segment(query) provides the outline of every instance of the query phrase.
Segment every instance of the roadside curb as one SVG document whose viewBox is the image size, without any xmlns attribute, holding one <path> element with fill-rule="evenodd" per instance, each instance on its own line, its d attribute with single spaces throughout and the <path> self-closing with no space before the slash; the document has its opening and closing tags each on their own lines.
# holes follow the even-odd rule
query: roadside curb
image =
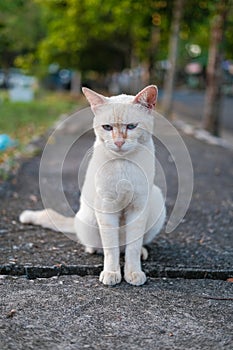
<svg viewBox="0 0 233 350">
<path fill-rule="evenodd" d="M 0 275 L 19 276 L 24 276 L 28 279 L 45 278 L 49 278 L 58 276 L 71 275 L 85 276 L 92 275 L 96 276 L 99 275 L 103 268 L 103 264 L 93 265 L 69 265 L 41 266 L 31 266 L 21 265 L 7 264 L 5 265 L 0 265 Z M 142 266 L 148 277 L 157 278 L 169 278 L 198 279 L 226 280 L 229 278 L 233 277 L 233 269 L 207 269 L 195 267 L 191 268 L 181 267 L 165 267 L 159 266 L 155 264 L 151 264 L 144 263 Z"/>
<path fill-rule="evenodd" d="M 182 131 L 184 134 L 192 136 L 198 140 L 199 140 L 211 145 L 223 147 L 230 150 L 233 150 L 233 144 L 226 140 L 221 137 L 217 137 L 213 135 L 207 131 L 197 126 L 192 125 L 180 119 L 176 116 L 174 121 L 172 123 L 177 129 Z"/>
</svg>

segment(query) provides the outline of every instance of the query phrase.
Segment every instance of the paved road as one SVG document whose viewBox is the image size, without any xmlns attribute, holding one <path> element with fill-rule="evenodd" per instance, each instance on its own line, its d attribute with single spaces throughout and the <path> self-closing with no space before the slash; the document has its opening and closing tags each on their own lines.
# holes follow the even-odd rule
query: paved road
<svg viewBox="0 0 233 350">
<path fill-rule="evenodd" d="M 103 255 L 87 255 L 81 245 L 60 233 L 29 225 L 19 224 L 18 215 L 24 209 L 42 209 L 42 204 L 39 192 L 38 178 L 40 161 L 39 153 L 35 158 L 24 160 L 16 177 L 7 183 L 0 185 L 0 350 L 81 350 L 85 349 L 108 350 L 140 349 L 157 350 L 171 349 L 178 350 L 231 350 L 233 341 L 233 283 L 231 283 L 233 275 L 232 194 L 232 151 L 221 147 L 208 145 L 187 135 L 182 136 L 189 150 L 194 170 L 194 192 L 188 213 L 176 230 L 170 233 L 162 232 L 149 249 L 149 260 L 142 265 L 148 277 L 148 283 L 141 287 L 134 287 L 123 282 L 112 289 L 98 283 L 98 275 L 103 265 Z M 77 211 L 79 192 L 77 186 L 77 171 L 81 159 L 81 155 L 93 142 L 93 135 L 87 134 L 81 139 L 74 143 L 76 126 L 72 124 L 65 129 L 61 129 L 58 137 L 51 139 L 51 147 L 56 150 L 48 160 L 47 173 L 48 184 L 58 192 L 64 192 L 73 209 Z M 169 214 L 174 205 L 177 193 L 178 178 L 175 164 L 176 159 L 169 154 L 165 146 L 157 140 L 157 156 L 166 176 L 168 190 L 166 201 Z M 72 145 L 65 157 L 62 173 L 62 186 L 55 186 L 59 170 L 57 164 L 68 143 Z"/>
<path fill-rule="evenodd" d="M 194 121 L 201 121 L 203 116 L 204 102 L 204 91 L 199 91 L 184 89 L 180 89 L 175 91 L 174 96 L 174 112 L 180 116 L 184 116 L 185 118 L 189 118 Z M 224 96 L 222 101 L 222 105 L 221 122 L 223 128 L 229 131 L 233 132 L 233 97 Z M 162 90 L 160 95 L 162 98 Z"/>
</svg>

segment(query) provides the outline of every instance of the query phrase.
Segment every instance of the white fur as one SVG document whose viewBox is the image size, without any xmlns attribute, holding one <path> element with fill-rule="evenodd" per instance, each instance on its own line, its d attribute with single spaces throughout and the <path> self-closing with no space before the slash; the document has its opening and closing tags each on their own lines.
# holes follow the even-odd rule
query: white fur
<svg viewBox="0 0 233 350">
<path fill-rule="evenodd" d="M 65 218 L 53 211 L 47 210 L 38 212 L 26 211 L 21 214 L 20 221 L 24 223 L 31 223 L 40 225 L 65 232 L 76 232 L 80 242 L 86 247 L 86 251 L 92 253 L 100 248 L 104 250 L 104 267 L 99 280 L 108 285 L 113 285 L 121 282 L 121 271 L 119 261 L 120 250 L 123 246 L 125 250 L 125 258 L 124 277 L 127 282 L 134 285 L 140 285 L 146 282 L 146 277 L 141 268 L 141 258 L 146 259 L 148 254 L 143 245 L 150 243 L 162 228 L 165 218 L 165 208 L 163 196 L 159 188 L 154 185 L 155 163 L 154 156 L 155 152 L 151 134 L 154 120 L 150 109 L 145 108 L 147 96 L 149 100 L 148 105 L 154 105 L 157 94 L 154 87 L 148 87 L 135 97 L 124 95 L 108 98 L 102 96 L 88 89 L 83 90 L 90 103 L 95 114 L 94 123 L 94 128 L 96 136 L 93 155 L 90 161 L 83 187 L 80 202 L 80 209 L 74 218 Z M 119 127 L 121 139 L 121 132 L 127 132 L 127 137 L 120 148 L 115 144 L 110 132 L 102 128 L 106 124 Z M 127 124 L 137 123 L 137 128 L 127 131 Z M 143 104 L 139 103 L 143 98 Z"/>
</svg>

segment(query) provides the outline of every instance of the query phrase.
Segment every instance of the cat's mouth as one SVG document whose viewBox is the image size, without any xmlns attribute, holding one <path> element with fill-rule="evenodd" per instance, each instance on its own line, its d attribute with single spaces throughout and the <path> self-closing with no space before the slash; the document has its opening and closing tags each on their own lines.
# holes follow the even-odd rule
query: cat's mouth
<svg viewBox="0 0 233 350">
<path fill-rule="evenodd" d="M 107 141 L 105 141 L 105 148 L 110 152 L 116 155 L 121 156 L 129 153 L 135 150 L 135 144 L 133 143 L 125 142 L 120 145 L 118 145 L 114 143 Z"/>
<path fill-rule="evenodd" d="M 108 150 L 113 153 L 119 156 L 125 155 L 133 151 L 135 149 L 131 147 L 127 147 L 123 145 L 122 147 L 107 147 Z"/>
<path fill-rule="evenodd" d="M 118 155 L 122 155 L 127 153 L 130 151 L 119 149 L 115 149 L 111 150 L 112 152 Z"/>
</svg>

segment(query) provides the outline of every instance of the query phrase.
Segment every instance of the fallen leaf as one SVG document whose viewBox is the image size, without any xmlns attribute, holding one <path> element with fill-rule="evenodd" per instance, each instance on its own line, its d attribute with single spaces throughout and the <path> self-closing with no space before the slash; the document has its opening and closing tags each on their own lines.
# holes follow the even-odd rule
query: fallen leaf
<svg viewBox="0 0 233 350">
<path fill-rule="evenodd" d="M 225 281 L 232 283 L 233 283 L 233 277 L 229 278 Z"/>
<path fill-rule="evenodd" d="M 56 264 L 55 263 L 55 267 L 61 268 L 62 266 L 62 264 L 60 263 Z"/>
<path fill-rule="evenodd" d="M 31 193 L 30 197 L 29 197 L 32 202 L 36 203 L 38 200 L 36 196 L 32 194 Z"/>
<path fill-rule="evenodd" d="M 14 309 L 12 309 L 7 315 L 6 317 L 9 318 L 14 318 L 12 317 L 16 314 L 16 310 Z"/>
</svg>

